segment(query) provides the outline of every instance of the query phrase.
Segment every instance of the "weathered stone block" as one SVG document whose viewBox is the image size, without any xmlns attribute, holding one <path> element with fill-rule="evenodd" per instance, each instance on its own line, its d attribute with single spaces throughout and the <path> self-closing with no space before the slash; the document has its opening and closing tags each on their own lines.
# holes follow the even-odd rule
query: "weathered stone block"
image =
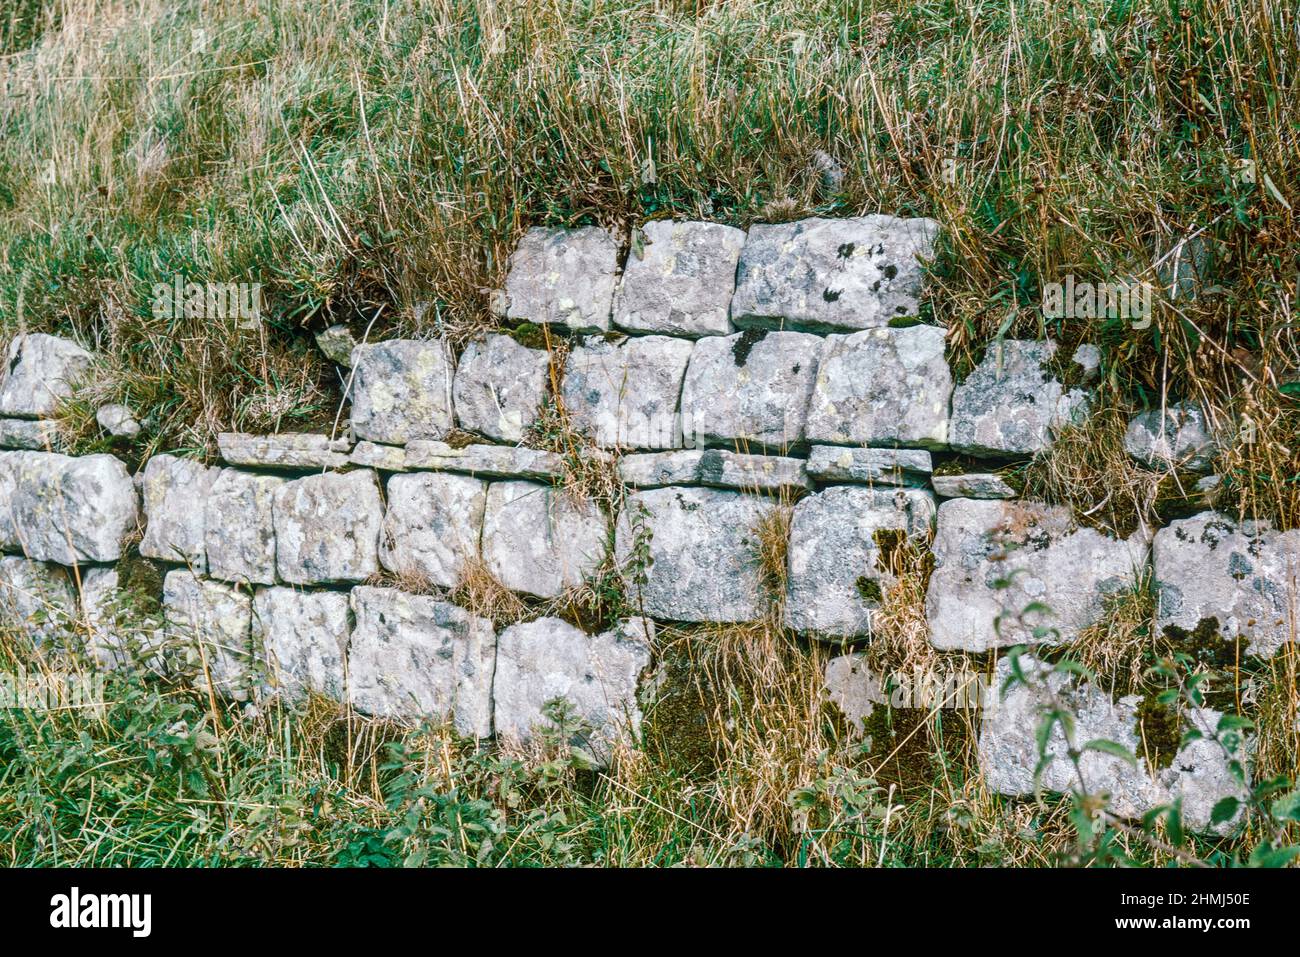
<svg viewBox="0 0 1300 957">
<path fill-rule="evenodd" d="M 608 330 L 617 271 L 617 242 L 607 230 L 595 226 L 576 229 L 534 227 L 526 233 L 511 258 L 505 286 L 507 318 L 542 324 L 555 323 L 576 332 L 600 332 Z"/>
<path fill-rule="evenodd" d="M 931 453 L 924 450 L 852 448 L 818 445 L 811 448 L 806 468 L 809 476 L 818 481 L 907 486 L 923 486 L 929 483 L 932 471 Z"/>
<path fill-rule="evenodd" d="M 1228 641 L 1242 640 L 1250 653 L 1264 657 L 1273 656 L 1284 643 L 1295 640 L 1300 619 L 1300 528 L 1278 533 L 1266 523 L 1248 521 L 1239 524 L 1226 516 L 1209 510 L 1187 519 L 1174 521 L 1156 533 L 1153 544 L 1154 575 L 1157 593 L 1156 630 L 1179 639 L 1203 629 Z"/>
<path fill-rule="evenodd" d="M 441 439 L 453 427 L 452 380 L 452 359 L 445 343 L 441 339 L 429 341 L 397 340 L 358 345 L 352 352 L 352 428 L 357 438 L 388 444 L 403 444 L 416 439 Z"/>
<path fill-rule="evenodd" d="M 445 470 L 486 477 L 519 478 L 550 480 L 561 475 L 564 468 L 562 456 L 552 452 L 529 448 L 478 444 L 455 448 L 445 443 L 433 441 L 418 441 L 406 446 L 404 464 L 407 469 Z"/>
<path fill-rule="evenodd" d="M 804 634 L 832 641 L 872 635 L 872 615 L 897 580 L 891 569 L 889 555 L 906 536 L 925 542 L 934 523 L 935 507 L 932 495 L 920 489 L 874 489 L 840 485 L 809 496 L 794 505 L 787 553 L 788 569 L 785 617 L 788 626 Z"/>
<path fill-rule="evenodd" d="M 1074 736 L 1068 737 L 1059 721 L 1052 729 L 1038 783 L 1043 791 L 1065 793 L 1082 790 L 1090 795 L 1109 794 L 1109 810 L 1123 818 L 1137 819 L 1156 806 L 1181 801 L 1182 823 L 1191 831 L 1228 834 L 1235 830 L 1240 818 L 1213 825 L 1212 810 L 1224 798 L 1246 799 L 1246 789 L 1231 773 L 1225 748 L 1213 739 L 1221 714 L 1210 709 L 1190 709 L 1182 715 L 1183 725 L 1197 730 L 1203 737 L 1180 748 L 1167 768 L 1153 770 L 1147 762 L 1136 716 L 1140 699 L 1136 694 L 1113 701 L 1106 692 L 1024 654 L 1019 661 L 1028 684 L 1015 683 L 998 703 L 985 709 L 978 742 L 978 760 L 988 787 L 999 794 L 1018 796 L 1035 792 L 1035 770 L 1041 766 L 1037 732 L 1047 712 L 1059 703 L 1075 717 Z M 1123 747 L 1138 760 L 1136 765 L 1105 751 L 1082 748 L 1086 743 L 1097 740 L 1111 741 Z M 1002 658 L 996 665 L 993 686 L 1000 690 L 1012 672 L 1010 658 Z M 1235 756 L 1247 767 L 1253 745 L 1249 737 L 1243 740 Z M 1071 747 L 1081 751 L 1077 772 L 1067 753 Z"/>
<path fill-rule="evenodd" d="M 152 457 L 144 467 L 142 485 L 146 529 L 138 550 L 142 556 L 186 564 L 199 573 L 206 571 L 205 533 L 206 529 L 206 504 L 213 485 L 222 470 L 207 467 L 198 462 L 164 454 Z"/>
<path fill-rule="evenodd" d="M 204 543 L 209 573 L 212 577 L 227 581 L 269 585 L 275 583 L 276 549 L 273 515 L 273 498 L 286 479 L 223 468 L 210 487 L 204 509 Z"/>
<path fill-rule="evenodd" d="M 484 481 L 467 476 L 437 473 L 394 475 L 387 482 L 387 507 L 381 536 L 379 557 L 383 567 L 400 575 L 417 575 L 438 586 L 451 589 L 459 582 L 467 562 L 477 558 L 488 486 Z"/>
<path fill-rule="evenodd" d="M 733 321 L 740 327 L 759 326 L 816 331 L 855 330 L 878 327 L 918 314 L 923 275 L 922 262 L 932 258 L 939 224 L 929 219 L 901 219 L 881 214 L 842 219 L 813 218 L 785 224 L 762 224 L 751 227 L 739 260 L 736 291 L 731 308 Z"/>
<path fill-rule="evenodd" d="M 493 482 L 488 488 L 481 544 L 483 558 L 492 573 L 506 588 L 544 598 L 556 597 L 566 588 L 580 585 L 601 564 L 607 549 L 607 522 L 594 502 L 578 502 L 564 490 L 525 481 Z"/>
<path fill-rule="evenodd" d="M 1048 366 L 1058 347 L 1053 341 L 1038 342 L 1005 339 L 992 345 L 982 361 L 953 392 L 953 415 L 949 435 L 953 449 L 976 455 L 1030 455 L 1048 448 L 1059 430 L 1082 417 L 1088 406 L 1088 394 L 1081 389 L 1066 390 Z"/>
<path fill-rule="evenodd" d="M 1088 394 L 1080 389 L 1066 389 L 1048 366 L 1058 347 L 1051 341 L 1003 340 L 990 346 L 985 358 L 953 392 L 949 443 L 956 450 L 974 455 L 1029 455 L 1048 448 L 1061 428 L 1081 418 L 1089 404 Z"/>
<path fill-rule="evenodd" d="M 1016 490 L 999 475 L 992 472 L 948 472 L 941 474 L 935 474 L 932 479 L 934 490 L 939 496 L 947 498 L 999 499 L 1011 499 L 1017 496 Z"/>
<path fill-rule="evenodd" d="M 566 699 L 590 730 L 571 743 L 598 763 L 607 763 L 619 742 L 634 743 L 639 736 L 642 717 L 637 698 L 638 681 L 650 663 L 655 624 L 648 619 L 633 618 L 602 634 L 589 635 L 558 618 L 544 618 L 507 627 L 499 634 L 494 687 L 495 733 L 509 742 L 526 743 L 533 739 L 535 729 L 548 724 L 543 708 L 554 699 Z"/>
<path fill-rule="evenodd" d="M 461 428 L 503 442 L 518 442 L 535 422 L 547 392 L 550 357 L 547 351 L 527 348 L 506 335 L 491 335 L 483 339 L 470 342 L 460 357 L 453 384 L 453 396 L 457 419 Z"/>
<path fill-rule="evenodd" d="M 809 441 L 861 445 L 893 445 L 940 448 L 947 442 L 952 379 L 944 354 L 945 330 L 930 325 L 916 325 L 905 328 L 876 328 L 848 335 L 830 335 L 825 341 L 808 410 L 806 430 Z"/>
<path fill-rule="evenodd" d="M 814 486 L 807 474 L 804 460 L 774 455 L 756 455 L 737 453 L 721 449 L 708 449 L 703 452 L 699 467 L 698 480 L 701 485 L 749 491 L 795 492 L 810 489 Z"/>
<path fill-rule="evenodd" d="M 298 469 L 338 468 L 348 464 L 349 442 L 345 439 L 331 439 L 325 434 L 287 433 L 257 435 L 238 433 L 220 433 L 217 440 L 221 457 L 230 465 L 275 468 Z"/>
<path fill-rule="evenodd" d="M 0 419 L 0 448 L 42 451 L 61 451 L 62 443 L 56 422 L 49 420 L 35 420 L 11 418 Z"/>
<path fill-rule="evenodd" d="M 313 691 L 342 702 L 345 695 L 345 659 L 350 631 L 349 595 L 334 591 L 304 591 L 282 587 L 259 588 L 254 598 L 252 626 L 253 646 L 262 650 L 266 669 L 264 690 L 297 701 Z"/>
<path fill-rule="evenodd" d="M 364 470 L 313 475 L 285 483 L 275 491 L 273 501 L 276 565 L 280 578 L 291 584 L 315 584 L 363 581 L 378 572 L 378 546 L 383 510 L 375 473 Z"/>
<path fill-rule="evenodd" d="M 617 343 L 592 336 L 571 351 L 567 359 L 562 389 L 563 401 L 573 427 L 591 436 L 598 445 L 610 447 L 665 449 L 681 447 L 682 441 L 678 402 L 693 346 L 691 341 L 660 336 L 631 337 Z"/>
<path fill-rule="evenodd" d="M 759 525 L 777 506 L 768 498 L 730 491 L 696 488 L 669 487 L 630 494 L 616 525 L 616 555 L 624 573 L 630 602 L 647 615 L 660 620 L 737 622 L 759 619 L 765 610 L 759 563 Z M 644 573 L 644 584 L 635 580 Z"/>
<path fill-rule="evenodd" d="M 746 237 L 741 229 L 717 223 L 652 221 L 642 227 L 645 242 L 642 256 L 629 254 L 614 302 L 614 325 L 629 330 L 694 338 L 707 335 L 726 335 L 733 331 L 729 315 L 739 257 Z"/>
<path fill-rule="evenodd" d="M 681 398 L 682 427 L 687 445 L 753 445 L 777 451 L 801 443 L 805 435 L 805 418 L 814 383 L 822 339 L 805 333 L 752 330 L 727 337 L 707 337 L 697 342 L 685 376 Z"/>
<path fill-rule="evenodd" d="M 480 738 L 491 734 L 493 676 L 496 656 L 496 637 L 491 623 L 452 604 L 391 589 L 362 586 L 352 589 L 351 602 L 355 618 L 348 656 L 349 696 L 355 709 L 375 716 L 410 722 L 426 719 L 449 720 L 460 734 Z"/>
<path fill-rule="evenodd" d="M 138 527 L 138 500 L 132 479 L 121 461 L 107 454 L 72 457 L 54 453 L 21 451 L 0 453 L 0 549 L 21 551 L 34 560 L 58 562 L 65 565 L 115 561 L 121 555 L 122 541 Z"/>
<path fill-rule="evenodd" d="M 0 631 L 11 629 L 32 636 L 38 644 L 47 644 L 69 635 L 77 617 L 77 601 L 74 587 L 66 569 L 59 565 L 11 556 L 0 557 Z"/>
<path fill-rule="evenodd" d="M 197 578 L 189 570 L 179 569 L 168 573 L 164 580 L 163 602 L 168 638 L 182 644 L 189 667 L 196 669 L 200 687 L 235 700 L 245 700 L 251 697 L 258 680 L 251 638 L 252 602 L 249 596 L 226 584 Z"/>
<path fill-rule="evenodd" d="M 403 472 L 407 470 L 405 448 L 400 446 L 390 446 L 364 441 L 358 443 L 349 454 L 349 463 L 355 466 L 393 472 Z"/>
<path fill-rule="evenodd" d="M 16 336 L 9 344 L 0 381 L 0 416 L 40 417 L 53 415 L 61 399 L 69 398 L 92 363 L 92 355 L 70 340 L 41 333 Z"/>
<path fill-rule="evenodd" d="M 1015 645 L 1070 641 L 1104 616 L 1107 599 L 1135 586 L 1146 568 L 1148 544 L 1140 532 L 1123 541 L 1077 525 L 1068 509 L 1027 501 L 1011 502 L 951 498 L 939 504 L 936 536 L 932 546 L 935 564 L 928 588 L 926 606 L 931 641 L 937 648 L 979 651 Z M 1039 627 L 1051 629 L 1047 634 L 1034 634 Z"/>
<path fill-rule="evenodd" d="M 1149 468 L 1166 470 L 1183 469 L 1200 472 L 1209 470 L 1217 450 L 1216 442 L 1202 406 L 1191 403 L 1181 403 L 1147 411 L 1136 416 L 1130 421 L 1125 437 L 1125 448 L 1129 455 L 1140 464 Z"/>
<path fill-rule="evenodd" d="M 701 450 L 678 450 L 625 455 L 618 461 L 619 480 L 626 486 L 637 488 L 649 488 L 697 483 L 699 476 L 700 464 L 705 453 Z"/>
</svg>

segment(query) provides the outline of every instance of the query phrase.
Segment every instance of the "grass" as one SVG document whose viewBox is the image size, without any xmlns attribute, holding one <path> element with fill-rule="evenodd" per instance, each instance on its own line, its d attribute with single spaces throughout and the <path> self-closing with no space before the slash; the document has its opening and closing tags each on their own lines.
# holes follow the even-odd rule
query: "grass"
<svg viewBox="0 0 1300 957">
<path fill-rule="evenodd" d="M 1300 355 L 1294 312 L 1300 245 L 1300 96 L 1293 6 L 1276 0 L 1084 1 L 1068 5 L 1035 0 L 735 0 L 725 3 L 594 0 L 515 5 L 476 0 L 237 0 L 217 5 L 135 0 L 18 0 L 0 19 L 0 336 L 26 329 L 72 334 L 101 354 L 92 385 L 61 412 L 76 451 L 110 450 L 133 462 L 165 450 L 212 457 L 219 430 L 328 430 L 343 403 L 340 374 L 316 351 L 311 334 L 342 321 L 358 336 L 447 334 L 456 344 L 498 322 L 490 306 L 510 250 L 528 225 L 601 223 L 620 233 L 656 216 L 699 218 L 737 224 L 878 211 L 938 218 L 944 232 L 923 315 L 949 328 L 950 360 L 962 375 L 998 337 L 1053 337 L 1102 347 L 1096 414 L 1022 471 L 1028 491 L 1117 530 L 1160 519 L 1177 479 L 1137 471 L 1122 454 L 1122 428 L 1131 412 L 1181 398 L 1202 402 L 1221 429 L 1219 508 L 1292 528 L 1300 524 Z M 846 736 L 815 693 L 824 650 L 795 641 L 773 612 L 761 626 L 665 634 L 657 655 L 696 721 L 686 766 L 653 738 L 600 774 L 575 766 L 559 743 L 527 757 L 480 753 L 439 729 L 399 732 L 318 701 L 302 712 L 221 710 L 177 685 L 112 676 L 110 710 L 99 718 L 64 711 L 0 722 L 0 860 L 6 863 L 1047 864 L 1072 859 L 1063 806 L 998 801 L 985 791 L 947 714 L 908 717 L 927 754 L 909 788 Z M 1153 276 L 1152 261 L 1191 235 L 1210 253 L 1197 297 L 1159 297 L 1148 329 L 1113 320 L 1045 320 L 1037 304 L 1044 282 Z M 218 321 L 154 316 L 153 285 L 179 273 L 197 281 L 262 283 L 266 321 L 252 331 Z M 1273 661 L 1244 705 L 1261 724 L 1261 767 L 1295 774 L 1295 660 L 1289 650 Z M 924 568 L 904 567 L 885 598 L 878 661 L 901 668 L 934 658 L 923 631 Z M 557 404 L 529 440 L 566 455 L 570 491 L 615 506 L 612 464 L 573 439 Z M 1141 596 L 1133 597 L 1079 649 L 1118 678 L 1143 637 Z M 137 441 L 107 443 L 91 420 L 103 401 L 125 401 L 145 426 Z M 525 614 L 476 572 L 463 593 L 503 620 Z M 7 666 L 45 661 L 20 635 L 5 635 Z M 763 566 L 779 597 L 781 562 L 769 529 Z M 571 600 L 596 613 L 616 600 L 599 588 Z M 1132 845 L 1139 862 L 1168 863 L 1161 851 Z"/>
</svg>

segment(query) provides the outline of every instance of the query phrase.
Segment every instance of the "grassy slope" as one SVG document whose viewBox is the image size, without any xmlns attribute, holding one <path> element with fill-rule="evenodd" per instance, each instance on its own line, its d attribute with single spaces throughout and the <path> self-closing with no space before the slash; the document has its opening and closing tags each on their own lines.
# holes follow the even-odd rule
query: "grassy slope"
<svg viewBox="0 0 1300 957">
<path fill-rule="evenodd" d="M 875 211 L 932 215 L 944 223 L 946 247 L 927 308 L 950 329 L 953 360 L 962 368 L 998 334 L 1090 339 L 1104 344 L 1103 414 L 1030 470 L 1031 488 L 1118 527 L 1148 516 L 1165 489 L 1123 464 L 1117 445 L 1126 412 L 1164 396 L 1203 400 L 1221 423 L 1246 410 L 1257 432 L 1224 450 L 1225 509 L 1300 524 L 1300 343 L 1291 322 L 1300 244 L 1296 17 L 1285 2 L 992 2 L 546 3 L 253 0 L 173 5 L 152 0 L 21 2 L 0 35 L 0 334 L 24 327 L 68 331 L 99 347 L 105 362 L 90 394 L 64 416 L 81 449 L 100 447 L 89 418 L 96 401 L 126 400 L 148 425 L 133 457 L 174 448 L 209 454 L 217 430 L 313 427 L 334 418 L 339 382 L 312 349 L 309 331 L 340 320 L 375 333 L 444 331 L 460 339 L 491 322 L 486 299 L 520 230 L 537 223 L 632 225 L 652 216 L 698 217 L 737 223 Z M 223 732 L 223 752 L 194 746 L 207 704 L 180 696 L 96 726 L 9 727 L 0 747 L 34 756 L 23 788 L 0 788 L 0 828 L 12 860 L 164 860 L 168 846 L 185 859 L 336 859 L 354 840 L 319 823 L 301 826 L 311 853 L 281 843 L 292 814 L 259 810 L 325 793 L 343 827 L 385 829 L 401 817 L 378 802 L 363 756 L 330 744 L 335 723 L 237 724 Z M 874 801 L 814 705 L 815 661 L 782 657 L 778 632 L 695 636 L 682 646 L 783 707 L 722 700 L 707 732 L 723 766 L 683 778 L 665 762 L 632 762 L 592 790 L 572 769 L 528 781 L 526 802 L 578 857 L 624 863 L 758 858 L 875 860 L 880 842 L 837 845 L 836 828 L 850 817 L 869 830 Z M 1076 320 L 1045 324 L 1037 307 L 1040 284 L 1067 273 L 1103 280 L 1139 273 L 1176 239 L 1202 229 L 1213 251 L 1210 293 L 1160 306 L 1151 329 Z M 1013 838 L 1037 811 L 996 812 L 977 784 L 941 766 L 942 810 L 917 810 L 897 861 L 1045 861 L 1050 850 Z M 259 332 L 151 316 L 150 286 L 176 272 L 197 280 L 263 282 L 272 316 Z M 111 760 L 124 776 L 120 803 L 77 803 L 92 774 L 52 773 L 34 739 L 69 747 L 85 729 L 91 742 L 67 757 L 79 773 Z M 107 814 L 97 841 L 28 807 L 59 789 L 70 796 L 62 815 Z M 789 794 L 801 786 L 832 828 L 810 843 L 793 832 Z M 463 787 L 501 807 L 501 772 L 465 758 Z M 828 192 L 809 156 L 817 149 L 844 167 L 843 186 Z M 187 750 L 211 780 L 199 797 L 185 761 L 158 758 Z M 914 648 L 915 605 L 899 609 L 899 649 Z M 1290 732 L 1268 748 L 1278 770 L 1294 771 Z M 189 731 L 157 752 L 150 742 L 183 717 Z M 435 747 L 416 764 L 442 773 L 454 763 Z M 1288 663 L 1267 699 L 1286 700 L 1295 678 Z M 532 837 L 511 844 L 510 859 L 534 859 Z M 1237 175 L 1244 157 L 1257 163 L 1254 183 Z M 122 836 L 125 820 L 156 837 Z M 139 800 L 151 773 L 164 783 Z"/>
</svg>

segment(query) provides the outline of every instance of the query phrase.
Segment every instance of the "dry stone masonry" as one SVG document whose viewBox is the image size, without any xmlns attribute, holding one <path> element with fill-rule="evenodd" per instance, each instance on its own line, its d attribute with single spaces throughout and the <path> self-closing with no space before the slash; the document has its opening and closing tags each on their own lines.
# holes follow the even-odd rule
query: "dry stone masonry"
<svg viewBox="0 0 1300 957">
<path fill-rule="evenodd" d="M 974 652 L 1070 641 L 1104 618 L 1110 601 L 1153 573 L 1164 634 L 1243 638 L 1254 655 L 1269 656 L 1296 634 L 1300 531 L 1281 532 L 1207 512 L 1124 540 L 1082 525 L 1069 510 L 1022 498 L 1003 467 L 1050 448 L 1060 430 L 1087 413 L 1101 354 L 1085 343 L 1064 363 L 1053 341 L 998 340 L 961 383 L 948 367 L 945 329 L 925 321 L 922 278 L 939 230 L 933 220 L 866 216 L 750 227 L 658 220 L 634 232 L 620 261 L 620 240 L 603 227 L 530 229 L 521 240 L 493 306 L 507 327 L 454 348 L 442 339 L 357 342 L 344 326 L 318 334 L 322 350 L 345 370 L 352 416 L 335 434 L 220 435 L 220 465 L 157 454 L 133 477 L 113 455 L 61 455 L 53 418 L 95 359 L 77 344 L 50 335 L 21 335 L 9 342 L 0 393 L 0 612 L 44 642 L 75 621 L 103 666 L 192 667 L 217 694 L 243 701 L 322 694 L 384 719 L 450 721 L 462 734 L 530 743 L 554 698 L 567 698 L 585 728 L 576 744 L 600 762 L 638 729 L 658 623 L 755 622 L 780 607 L 785 626 L 809 639 L 859 644 L 872 640 L 878 610 L 895 582 L 892 555 L 908 541 L 933 555 L 925 612 L 935 648 Z M 1180 795 L 1190 822 L 1207 826 L 1213 799 L 1233 791 L 1220 763 L 1193 743 L 1169 770 L 1131 769 L 1100 753 L 1087 761 L 1127 814 Z M 1217 450 L 1212 427 L 1199 407 L 1170 404 L 1135 417 L 1125 446 L 1146 469 L 1210 471 Z M 1032 791 L 1034 727 L 1042 693 L 1020 688 L 985 716 L 978 749 L 989 785 L 1007 795 Z M 162 565 L 161 623 L 131 625 L 116 611 L 120 568 L 136 554 Z M 1134 702 L 1091 687 L 1058 686 L 1078 704 L 1086 736 L 1134 741 Z M 857 658 L 845 654 L 828 668 L 828 689 L 859 729 L 880 695 Z M 587 630 L 556 616 L 574 591 L 616 586 L 632 614 Z M 502 628 L 458 601 L 489 577 L 521 599 L 522 619 Z M 573 492 L 569 474 L 578 437 L 623 488 L 598 500 Z M 762 568 L 761 551 L 786 533 L 784 595 Z M 117 408 L 100 423 L 110 433 L 134 418 Z M 1049 789 L 1067 789 L 1059 761 L 1043 777 Z M 548 432 L 558 420 L 570 430 L 562 443 Z"/>
</svg>

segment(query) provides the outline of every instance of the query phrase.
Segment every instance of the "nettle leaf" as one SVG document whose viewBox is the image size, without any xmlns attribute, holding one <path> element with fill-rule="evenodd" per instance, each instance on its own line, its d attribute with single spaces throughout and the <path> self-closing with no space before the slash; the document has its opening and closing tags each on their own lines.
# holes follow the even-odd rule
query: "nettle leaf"
<svg viewBox="0 0 1300 957">
<path fill-rule="evenodd" d="M 1253 850 L 1248 861 L 1249 866 L 1260 868 L 1278 868 L 1285 867 L 1300 854 L 1300 847 L 1290 845 L 1279 848 L 1275 848 L 1266 843 L 1262 843 Z"/>
<path fill-rule="evenodd" d="M 1232 714 L 1223 714 L 1220 719 L 1217 725 L 1217 732 L 1221 734 L 1230 731 L 1252 729 L 1254 728 L 1254 723 L 1248 719 L 1238 715 Z"/>
<path fill-rule="evenodd" d="M 1289 821 L 1300 822 L 1300 788 L 1276 799 L 1271 806 L 1271 812 L 1274 818 L 1280 821 Z"/>
<path fill-rule="evenodd" d="M 1124 746 L 1116 742 L 1104 739 L 1095 739 L 1086 743 L 1083 747 L 1083 751 L 1095 751 L 1113 756 L 1123 760 L 1132 766 L 1137 767 L 1136 757 Z"/>
<path fill-rule="evenodd" d="M 1236 814 L 1241 803 L 1236 797 L 1225 797 L 1215 804 L 1211 813 L 1211 824 L 1216 825 L 1221 824 L 1231 820 Z"/>
</svg>

